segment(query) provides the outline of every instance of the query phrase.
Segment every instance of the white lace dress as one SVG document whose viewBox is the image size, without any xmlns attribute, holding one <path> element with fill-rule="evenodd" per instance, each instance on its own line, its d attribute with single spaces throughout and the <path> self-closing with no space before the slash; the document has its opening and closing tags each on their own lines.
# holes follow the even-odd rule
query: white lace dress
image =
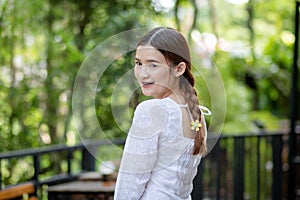
<svg viewBox="0 0 300 200">
<path fill-rule="evenodd" d="M 139 104 L 134 114 L 133 122 L 128 134 L 125 145 L 117 180 L 114 198 L 116 200 L 187 200 L 191 199 L 190 194 L 193 188 L 192 181 L 195 176 L 201 159 L 201 155 L 195 156 L 192 154 L 194 143 L 193 139 L 187 138 L 183 135 L 181 107 L 186 107 L 186 105 L 180 105 L 169 98 L 148 100 Z"/>
</svg>

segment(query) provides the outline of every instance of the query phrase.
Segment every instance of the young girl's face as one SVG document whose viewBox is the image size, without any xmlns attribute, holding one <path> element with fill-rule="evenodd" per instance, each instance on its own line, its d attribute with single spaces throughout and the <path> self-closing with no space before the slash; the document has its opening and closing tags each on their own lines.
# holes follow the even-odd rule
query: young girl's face
<svg viewBox="0 0 300 200">
<path fill-rule="evenodd" d="M 136 51 L 135 62 L 135 66 L 134 70 L 135 76 L 139 83 L 141 87 L 143 94 L 147 96 L 152 96 L 155 98 L 163 98 L 167 97 L 171 94 L 173 89 L 175 88 L 177 83 L 175 77 L 173 70 L 168 64 L 165 58 L 162 53 L 155 48 L 151 46 L 147 45 L 148 46 L 138 46 Z"/>
</svg>

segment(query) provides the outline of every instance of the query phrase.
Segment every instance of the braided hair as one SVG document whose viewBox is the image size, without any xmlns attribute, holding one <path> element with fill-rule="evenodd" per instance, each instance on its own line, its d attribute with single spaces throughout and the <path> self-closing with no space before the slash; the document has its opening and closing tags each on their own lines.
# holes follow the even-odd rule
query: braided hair
<svg viewBox="0 0 300 200">
<path fill-rule="evenodd" d="M 191 71 L 192 71 L 192 68 L 190 52 L 188 44 L 186 40 L 182 34 L 176 30 L 171 28 L 160 27 L 154 29 L 145 35 L 139 42 L 137 46 L 151 45 L 161 52 L 171 66 L 175 66 L 182 62 L 186 63 L 186 69 L 184 73 L 180 77 L 180 88 L 184 94 L 185 101 L 187 102 L 193 116 L 194 120 L 198 120 L 201 122 L 203 119 L 201 111 L 199 107 L 199 101 L 197 97 L 197 93 L 194 87 L 195 81 Z M 206 132 L 204 126 L 197 131 L 195 130 L 193 155 L 204 154 L 206 151 L 206 144 L 204 140 Z"/>
</svg>

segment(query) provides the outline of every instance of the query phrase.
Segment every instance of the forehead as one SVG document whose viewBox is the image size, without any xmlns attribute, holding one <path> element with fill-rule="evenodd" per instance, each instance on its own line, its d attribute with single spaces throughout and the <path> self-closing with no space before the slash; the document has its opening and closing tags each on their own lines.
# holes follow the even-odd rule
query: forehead
<svg viewBox="0 0 300 200">
<path fill-rule="evenodd" d="M 136 50 L 136 53 L 135 58 L 142 61 L 148 61 L 155 60 L 161 62 L 165 62 L 165 58 L 162 53 L 155 48 L 155 47 L 148 45 L 146 46 L 138 46 Z"/>
</svg>

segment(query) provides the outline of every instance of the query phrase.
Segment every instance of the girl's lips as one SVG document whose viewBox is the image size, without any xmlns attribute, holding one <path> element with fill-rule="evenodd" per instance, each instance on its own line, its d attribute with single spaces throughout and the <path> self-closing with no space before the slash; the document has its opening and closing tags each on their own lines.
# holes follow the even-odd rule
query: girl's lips
<svg viewBox="0 0 300 200">
<path fill-rule="evenodd" d="M 142 87 L 146 88 L 150 87 L 152 87 L 150 86 L 154 84 L 154 80 L 153 82 L 141 82 L 142 86 Z"/>
</svg>

